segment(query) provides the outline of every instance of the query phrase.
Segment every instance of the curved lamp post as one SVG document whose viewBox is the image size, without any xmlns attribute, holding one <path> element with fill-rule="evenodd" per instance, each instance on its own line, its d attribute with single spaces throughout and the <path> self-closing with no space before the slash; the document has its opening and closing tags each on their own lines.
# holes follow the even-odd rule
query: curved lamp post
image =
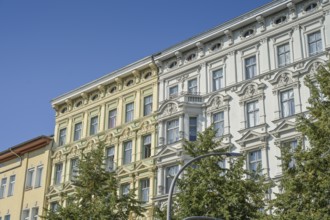
<svg viewBox="0 0 330 220">
<path fill-rule="evenodd" d="M 192 159 L 181 168 L 175 176 L 171 184 L 168 195 L 167 214 L 167 220 L 171 220 L 171 214 L 172 198 L 175 184 L 179 176 L 187 166 L 188 166 L 192 163 L 203 158 L 213 156 L 218 156 L 237 157 L 242 156 L 242 154 L 238 153 L 232 153 L 216 152 L 212 152 L 214 153 L 210 153 L 203 155 L 197 157 Z M 186 220 L 199 219 L 212 219 L 216 220 L 216 218 L 212 218 L 200 216 L 201 217 L 194 216 L 196 217 L 190 217 L 186 218 Z"/>
</svg>

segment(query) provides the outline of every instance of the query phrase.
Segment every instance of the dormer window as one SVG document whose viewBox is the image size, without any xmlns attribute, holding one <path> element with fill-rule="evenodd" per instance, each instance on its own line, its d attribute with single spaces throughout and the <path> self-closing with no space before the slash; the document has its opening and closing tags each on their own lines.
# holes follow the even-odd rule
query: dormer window
<svg viewBox="0 0 330 220">
<path fill-rule="evenodd" d="M 151 77 L 152 73 L 150 72 L 149 72 L 145 74 L 144 79 L 147 79 Z"/>
<path fill-rule="evenodd" d="M 96 94 L 92 96 L 91 100 L 94 101 L 98 98 L 98 94 Z"/>
<path fill-rule="evenodd" d="M 80 107 L 82 105 L 82 101 L 78 101 L 75 106 L 76 107 Z"/>
<path fill-rule="evenodd" d="M 133 80 L 129 80 L 126 85 L 126 86 L 130 86 L 133 85 Z"/>
<path fill-rule="evenodd" d="M 196 55 L 197 54 L 193 53 L 189 55 L 186 60 L 188 61 L 188 62 L 193 60 L 196 56 Z"/>
<path fill-rule="evenodd" d="M 253 29 L 250 29 L 246 31 L 243 36 L 245 38 L 247 38 L 253 35 L 254 31 Z"/>
<path fill-rule="evenodd" d="M 172 61 L 169 65 L 169 67 L 170 69 L 175 67 L 176 65 L 177 67 L 177 61 Z"/>
<path fill-rule="evenodd" d="M 217 43 L 213 45 L 212 44 L 211 51 L 215 51 L 220 49 L 221 45 L 221 43 Z"/>
<path fill-rule="evenodd" d="M 306 12 L 312 11 L 312 10 L 316 9 L 317 5 L 318 4 L 314 2 L 314 3 L 309 4 L 305 9 Z"/>
<path fill-rule="evenodd" d="M 62 108 L 61 112 L 62 114 L 66 112 L 67 112 L 68 108 L 67 110 L 67 107 L 63 107 L 65 108 Z"/>
<path fill-rule="evenodd" d="M 110 93 L 113 93 L 117 91 L 117 87 L 115 86 L 110 89 Z"/>
<path fill-rule="evenodd" d="M 287 17 L 286 16 L 282 16 L 278 18 L 273 22 L 278 25 L 279 24 L 280 24 L 286 21 Z"/>
</svg>

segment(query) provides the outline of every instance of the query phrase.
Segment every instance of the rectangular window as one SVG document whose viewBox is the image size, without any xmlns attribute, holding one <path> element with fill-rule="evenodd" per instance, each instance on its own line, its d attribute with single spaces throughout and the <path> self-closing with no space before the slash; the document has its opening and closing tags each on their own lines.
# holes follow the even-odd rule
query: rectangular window
<svg viewBox="0 0 330 220">
<path fill-rule="evenodd" d="M 262 175 L 262 163 L 261 150 L 257 150 L 255 151 L 249 152 L 248 156 L 249 166 L 249 170 L 254 173 L 252 174 L 257 174 Z"/>
<path fill-rule="evenodd" d="M 55 164 L 54 184 L 60 184 L 62 180 L 62 173 L 63 167 L 63 163 L 57 163 L 59 164 Z"/>
<path fill-rule="evenodd" d="M 254 102 L 247 103 L 246 107 L 247 115 L 247 127 L 253 127 L 259 124 L 259 106 L 258 101 L 252 101 Z"/>
<path fill-rule="evenodd" d="M 90 123 L 90 135 L 93 135 L 97 133 L 98 131 L 98 116 L 95 116 L 91 118 Z"/>
<path fill-rule="evenodd" d="M 4 198 L 5 194 L 6 186 L 7 182 L 7 178 L 3 178 L 1 179 L 0 192 L 0 199 Z"/>
<path fill-rule="evenodd" d="M 10 175 L 9 181 L 8 196 L 12 196 L 14 192 L 14 189 L 16 177 L 17 176 L 13 175 L 11 177 Z"/>
<path fill-rule="evenodd" d="M 130 190 L 130 184 L 128 183 L 126 184 L 122 184 L 121 187 L 121 195 L 124 196 L 128 195 Z"/>
<path fill-rule="evenodd" d="M 174 97 L 178 96 L 178 85 L 174 86 L 173 86 L 169 88 L 169 95 L 170 97 Z"/>
<path fill-rule="evenodd" d="M 245 61 L 245 77 L 246 79 L 250 79 L 256 76 L 257 75 L 256 60 L 256 56 L 251 56 L 253 57 L 246 58 Z"/>
<path fill-rule="evenodd" d="M 151 96 L 144 97 L 144 116 L 146 116 L 152 113 L 152 96 L 150 95 Z"/>
<path fill-rule="evenodd" d="M 142 148 L 143 146 L 142 153 L 142 159 L 149 158 L 151 155 L 151 135 L 147 135 L 142 137 L 143 141 L 143 145 Z"/>
<path fill-rule="evenodd" d="M 280 93 L 281 97 L 281 109 L 282 117 L 287 117 L 295 114 L 294 94 L 292 89 Z"/>
<path fill-rule="evenodd" d="M 134 120 L 134 104 L 133 102 L 131 103 L 126 104 L 126 113 L 125 122 L 130 122 Z"/>
<path fill-rule="evenodd" d="M 189 141 L 196 141 L 197 137 L 197 117 L 189 117 Z"/>
<path fill-rule="evenodd" d="M 35 187 L 39 187 L 41 186 L 42 178 L 43 166 L 38 166 L 36 170 L 36 174 Z"/>
<path fill-rule="evenodd" d="M 38 207 L 34 207 L 33 209 L 32 207 L 31 219 L 34 220 L 38 220 L 39 208 Z"/>
<path fill-rule="evenodd" d="M 283 144 L 285 148 L 286 147 L 287 147 L 289 151 L 290 154 L 293 154 L 295 151 L 298 145 L 298 144 L 297 140 L 292 140 L 294 141 L 290 141 Z M 290 161 L 288 165 L 288 168 L 292 168 L 295 167 L 296 163 L 294 158 L 292 157 L 294 156 L 292 156 Z"/>
<path fill-rule="evenodd" d="M 175 120 L 168 121 L 167 124 L 167 143 L 170 144 L 177 142 L 179 139 L 179 119 L 175 119 Z"/>
<path fill-rule="evenodd" d="M 59 207 L 59 203 L 57 202 L 51 202 L 50 205 L 50 210 L 53 212 L 57 212 L 57 211 Z"/>
<path fill-rule="evenodd" d="M 82 127 L 82 122 L 78 122 L 80 123 L 76 123 L 74 127 L 74 141 L 80 140 L 81 139 Z"/>
<path fill-rule="evenodd" d="M 112 146 L 108 148 L 107 149 L 106 164 L 106 171 L 110 171 L 108 172 L 114 171 L 114 158 L 115 148 L 116 147 Z"/>
<path fill-rule="evenodd" d="M 66 128 L 62 128 L 64 129 L 60 129 L 59 136 L 59 146 L 65 145 L 66 141 Z"/>
<path fill-rule="evenodd" d="M 132 141 L 128 141 L 124 143 L 124 151 L 123 164 L 126 164 L 131 163 L 132 159 Z"/>
<path fill-rule="evenodd" d="M 191 79 L 193 80 L 189 80 L 188 83 L 188 93 L 191 94 L 197 94 L 198 90 L 197 92 L 197 79 Z"/>
<path fill-rule="evenodd" d="M 213 71 L 212 75 L 213 83 L 213 91 L 215 91 L 219 90 L 224 87 L 223 78 L 223 69 L 218 69 L 220 70 Z"/>
<path fill-rule="evenodd" d="M 278 62 L 278 66 L 281 67 L 288 65 L 290 62 L 290 48 L 289 43 L 288 43 L 281 45 L 277 47 Z"/>
<path fill-rule="evenodd" d="M 169 193 L 170 187 L 173 180 L 178 171 L 178 167 L 176 164 L 175 166 L 167 167 L 166 170 L 166 193 Z"/>
<path fill-rule="evenodd" d="M 213 114 L 213 120 L 214 128 L 216 132 L 216 137 L 221 137 L 224 133 L 224 112 L 221 112 Z"/>
<path fill-rule="evenodd" d="M 114 110 L 110 110 L 109 113 L 108 129 L 110 129 L 116 127 L 116 123 L 117 109 L 112 109 Z"/>
<path fill-rule="evenodd" d="M 150 183 L 149 179 L 142 179 L 144 180 L 140 180 L 140 188 L 141 202 L 146 203 L 149 201 L 149 191 Z"/>
<path fill-rule="evenodd" d="M 72 160 L 71 158 L 70 165 L 71 165 L 70 168 L 70 177 L 71 181 L 77 180 L 75 179 L 78 177 L 79 173 L 79 159 L 77 158 L 73 158 Z"/>
<path fill-rule="evenodd" d="M 22 220 L 29 220 L 30 212 L 30 210 L 28 209 L 24 210 L 22 212 Z"/>
<path fill-rule="evenodd" d="M 10 220 L 11 218 L 11 216 L 9 215 L 5 215 L 4 218 L 4 220 Z"/>
<path fill-rule="evenodd" d="M 34 172 L 34 168 L 30 169 L 27 171 L 26 187 L 27 188 L 32 188 L 33 184 Z"/>
<path fill-rule="evenodd" d="M 319 31 L 317 32 L 312 33 L 307 36 L 308 38 L 308 43 L 309 55 L 311 56 L 321 52 L 323 49 L 322 45 L 321 32 Z"/>
</svg>

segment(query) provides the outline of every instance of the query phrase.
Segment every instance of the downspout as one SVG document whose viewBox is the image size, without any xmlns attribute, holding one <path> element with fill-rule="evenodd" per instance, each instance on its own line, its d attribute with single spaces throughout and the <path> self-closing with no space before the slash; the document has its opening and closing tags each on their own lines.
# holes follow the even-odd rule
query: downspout
<svg viewBox="0 0 330 220">
<path fill-rule="evenodd" d="M 11 149 L 13 148 L 11 148 L 9 149 L 11 153 L 12 153 L 17 157 L 19 158 L 19 165 L 17 165 L 13 167 L 6 170 L 0 172 L 0 174 L 4 173 L 17 168 L 21 166 L 22 164 L 22 160 L 21 156 L 20 156 Z"/>
</svg>

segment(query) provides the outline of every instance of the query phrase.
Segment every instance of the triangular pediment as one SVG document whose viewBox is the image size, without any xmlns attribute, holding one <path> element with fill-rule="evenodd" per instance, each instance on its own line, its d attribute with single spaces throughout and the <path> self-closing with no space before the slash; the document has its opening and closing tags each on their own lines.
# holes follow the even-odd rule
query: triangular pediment
<svg viewBox="0 0 330 220">
<path fill-rule="evenodd" d="M 57 188 L 53 186 L 51 186 L 49 190 L 48 195 L 56 194 L 60 191 L 58 190 L 57 189 Z"/>
<path fill-rule="evenodd" d="M 151 166 L 147 166 L 149 165 L 142 163 L 144 162 L 138 162 L 140 163 L 136 164 L 136 168 L 134 169 L 139 170 L 147 169 L 147 168 Z"/>
<path fill-rule="evenodd" d="M 174 154 L 178 153 L 177 152 L 177 149 L 167 146 L 163 147 L 163 149 L 157 153 L 155 157 L 158 158 L 169 155 Z"/>
<path fill-rule="evenodd" d="M 296 127 L 296 123 L 291 121 L 283 120 L 285 121 L 283 121 L 277 125 L 277 126 L 274 130 L 270 131 L 270 134 L 275 135 L 273 136 L 278 137 L 282 134 L 281 133 L 290 131 L 294 131 Z"/>
<path fill-rule="evenodd" d="M 240 138 L 239 140 L 235 141 L 244 147 L 247 142 L 256 141 L 254 140 L 264 141 L 267 136 L 268 136 L 267 133 L 261 133 L 254 131 L 249 131 L 243 135 L 242 138 Z"/>
<path fill-rule="evenodd" d="M 127 169 L 128 168 L 121 166 L 123 167 L 121 167 L 117 170 L 117 174 L 120 176 L 125 175 L 129 175 L 127 174 L 131 173 L 131 171 Z"/>
</svg>

